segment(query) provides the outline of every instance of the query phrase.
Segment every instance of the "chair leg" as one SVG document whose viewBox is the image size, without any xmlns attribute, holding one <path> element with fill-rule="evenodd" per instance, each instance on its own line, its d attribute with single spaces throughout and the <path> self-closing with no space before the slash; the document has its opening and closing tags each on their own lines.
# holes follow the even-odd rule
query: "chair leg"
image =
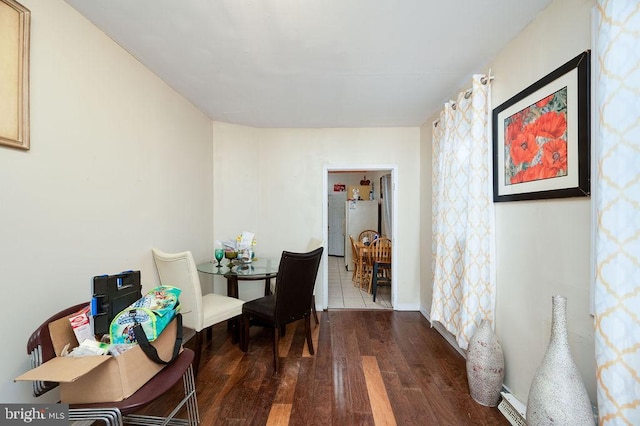
<svg viewBox="0 0 640 426">
<path fill-rule="evenodd" d="M 228 321 L 230 321 L 232 325 L 231 336 L 232 340 L 232 344 L 236 344 L 239 342 L 239 338 L 240 330 L 239 321 L 240 317 L 238 316 L 233 318 Z"/>
<path fill-rule="evenodd" d="M 273 331 L 274 335 L 273 342 L 273 347 L 274 367 L 274 372 L 278 374 L 279 368 L 279 345 L 280 327 L 274 327 Z"/>
<path fill-rule="evenodd" d="M 105 408 L 83 409 L 78 409 L 70 408 L 68 414 L 68 419 L 73 422 L 78 421 L 85 421 L 86 424 L 88 420 L 101 421 L 106 425 L 121 426 L 123 425 L 123 416 L 118 408 Z M 89 422 L 89 424 L 93 424 L 95 422 Z"/>
<path fill-rule="evenodd" d="M 313 313 L 314 319 L 316 324 L 319 324 L 319 321 L 317 313 L 315 299 L 315 295 L 312 295 L 312 303 L 311 308 Z"/>
<path fill-rule="evenodd" d="M 243 352 L 247 352 L 248 348 L 249 340 L 250 318 L 250 314 L 243 314 L 241 323 L 243 329 L 241 335 L 240 348 Z"/>
<path fill-rule="evenodd" d="M 200 421 L 199 411 L 197 402 L 195 378 L 192 364 L 183 375 L 183 383 L 186 402 L 186 408 L 188 421 L 188 425 L 198 425 Z"/>
<path fill-rule="evenodd" d="M 307 315 L 305 318 L 305 331 L 308 348 L 311 355 L 314 355 L 314 351 L 313 344 L 311 336 L 310 316 Z"/>
<path fill-rule="evenodd" d="M 196 342 L 194 359 L 193 363 L 194 377 L 197 377 L 199 370 L 199 368 L 203 343 L 203 338 L 204 330 L 199 330 L 201 331 L 196 331 Z"/>
<path fill-rule="evenodd" d="M 378 273 L 378 267 L 379 269 L 378 263 L 374 263 L 373 267 L 372 276 L 372 284 L 373 302 L 375 302 L 376 298 L 377 289 Z"/>
</svg>

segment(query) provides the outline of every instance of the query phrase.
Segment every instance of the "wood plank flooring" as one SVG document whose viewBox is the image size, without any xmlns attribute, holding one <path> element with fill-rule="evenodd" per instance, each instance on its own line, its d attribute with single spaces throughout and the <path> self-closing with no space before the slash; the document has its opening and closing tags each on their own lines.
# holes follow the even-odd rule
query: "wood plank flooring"
<svg viewBox="0 0 640 426">
<path fill-rule="evenodd" d="M 302 322 L 291 324 L 280 342 L 281 369 L 278 375 L 273 373 L 271 330 L 252 326 L 248 353 L 241 352 L 237 345 L 232 344 L 225 325 L 214 326 L 213 337 L 206 347 L 196 384 L 201 422 L 205 425 L 510 425 L 498 409 L 481 406 L 469 397 L 464 358 L 450 346 L 419 312 L 337 310 L 320 313 L 320 324 L 313 329 L 315 356 L 309 354 L 304 343 L 304 326 Z M 165 415 L 169 401 L 183 391 L 180 385 L 145 410 L 148 414 Z"/>
</svg>

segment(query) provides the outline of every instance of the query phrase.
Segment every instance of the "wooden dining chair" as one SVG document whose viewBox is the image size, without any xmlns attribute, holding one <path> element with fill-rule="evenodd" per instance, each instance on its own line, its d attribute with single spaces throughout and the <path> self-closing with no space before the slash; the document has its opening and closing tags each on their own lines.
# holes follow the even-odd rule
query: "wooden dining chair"
<svg viewBox="0 0 640 426">
<path fill-rule="evenodd" d="M 373 230 L 364 230 L 359 234 L 358 239 L 361 243 L 365 237 L 367 238 L 369 243 L 372 243 L 375 239 L 380 237 L 380 235 L 377 231 Z"/>
<path fill-rule="evenodd" d="M 350 243 L 351 243 L 353 268 L 352 280 L 354 283 L 354 285 L 360 286 L 360 269 L 359 267 L 360 261 L 359 257 L 360 255 L 353 236 L 349 235 Z"/>
<path fill-rule="evenodd" d="M 278 352 L 279 338 L 282 330 L 287 324 L 304 319 L 305 329 L 305 336 L 310 355 L 314 354 L 310 325 L 311 305 L 316 278 L 324 248 L 320 247 L 310 252 L 304 253 L 295 253 L 283 251 L 279 265 L 277 290 L 274 294 L 266 296 L 244 303 L 242 310 L 242 322 L 244 331 L 241 336 L 241 349 L 246 352 L 249 344 L 249 330 L 252 323 L 273 328 L 273 356 L 274 370 L 277 374 L 279 367 L 279 356 Z"/>
<path fill-rule="evenodd" d="M 368 257 L 371 268 L 371 272 L 369 288 L 369 292 L 373 294 L 374 303 L 376 299 L 377 289 L 379 285 L 391 285 L 391 252 L 392 244 L 390 239 L 386 238 L 377 238 L 369 247 Z"/>
</svg>

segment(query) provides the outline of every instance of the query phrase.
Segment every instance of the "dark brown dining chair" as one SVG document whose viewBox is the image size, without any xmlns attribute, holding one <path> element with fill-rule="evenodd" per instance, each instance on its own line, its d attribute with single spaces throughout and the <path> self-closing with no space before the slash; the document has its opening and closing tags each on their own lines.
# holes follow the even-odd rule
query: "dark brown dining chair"
<svg viewBox="0 0 640 426">
<path fill-rule="evenodd" d="M 314 237 L 310 239 L 310 240 L 306 248 L 306 252 L 314 250 L 320 247 L 324 247 L 325 241 Z M 319 318 L 317 312 L 316 306 L 315 295 L 312 295 L 312 303 L 311 307 L 314 319 L 316 325 L 319 325 Z M 271 294 L 275 294 L 277 282 L 275 278 L 271 284 L 270 290 Z M 269 294 L 265 293 L 265 296 Z"/>
<path fill-rule="evenodd" d="M 319 266 L 324 248 L 320 247 L 312 251 L 305 253 L 296 253 L 283 251 L 279 265 L 277 290 L 274 294 L 266 296 L 244 303 L 242 310 L 242 317 L 243 331 L 241 341 L 241 349 L 246 352 L 249 344 L 249 331 L 252 323 L 273 328 L 273 354 L 274 370 L 277 374 L 279 367 L 279 359 L 278 350 L 280 334 L 287 324 L 304 318 L 305 324 L 305 335 L 310 355 L 314 354 L 310 325 L 311 307 L 314 288 Z"/>
<path fill-rule="evenodd" d="M 194 352 L 189 349 L 185 348 L 175 360 L 166 366 L 131 396 L 121 401 L 104 403 L 69 404 L 69 420 L 88 420 L 101 421 L 108 425 L 120 426 L 124 423 L 141 424 L 173 424 L 196 425 L 200 422 L 196 395 L 195 382 L 193 371 Z M 49 324 L 59 319 L 72 315 L 88 305 L 88 302 L 73 306 L 55 314 L 40 325 L 31 335 L 27 344 L 27 352 L 30 357 L 32 369 L 57 356 L 56 355 L 49 330 Z M 172 388 L 182 378 L 184 389 L 184 397 L 176 404 L 174 409 L 168 417 L 163 417 L 135 414 L 139 410 L 150 404 Z M 38 397 L 58 386 L 56 382 L 33 381 L 33 396 Z M 187 419 L 182 419 L 175 417 L 183 407 L 186 408 Z"/>
<path fill-rule="evenodd" d="M 391 285 L 391 248 L 392 244 L 390 239 L 386 238 L 379 238 L 370 245 L 368 254 L 371 267 L 370 291 L 373 295 L 373 300 L 375 303 L 378 285 Z"/>
</svg>

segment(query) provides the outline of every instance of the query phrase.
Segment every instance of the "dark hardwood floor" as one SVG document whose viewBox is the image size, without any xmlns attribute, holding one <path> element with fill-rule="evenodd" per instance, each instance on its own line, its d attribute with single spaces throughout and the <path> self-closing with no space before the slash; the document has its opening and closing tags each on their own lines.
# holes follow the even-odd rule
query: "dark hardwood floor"
<svg viewBox="0 0 640 426">
<path fill-rule="evenodd" d="M 280 343 L 281 371 L 277 375 L 273 373 L 270 330 L 252 326 L 248 353 L 243 353 L 232 342 L 225 325 L 216 326 L 203 354 L 201 367 L 196 383 L 201 425 L 486 425 L 510 425 L 497 408 L 483 407 L 471 399 L 468 390 L 464 358 L 450 346 L 419 312 L 337 310 L 320 313 L 320 325 L 314 328 L 315 356 L 309 355 L 304 344 L 304 326 L 302 322 L 291 324 Z M 147 413 L 166 414 L 167 400 L 173 399 L 183 388 L 177 386 L 161 400 L 146 408 Z"/>
</svg>

